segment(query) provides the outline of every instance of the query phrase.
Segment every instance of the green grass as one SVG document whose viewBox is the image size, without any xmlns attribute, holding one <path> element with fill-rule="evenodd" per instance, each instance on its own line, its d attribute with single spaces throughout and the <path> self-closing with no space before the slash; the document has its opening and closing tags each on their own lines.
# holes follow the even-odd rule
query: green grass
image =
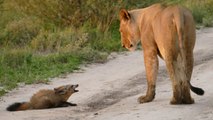
<svg viewBox="0 0 213 120">
<path fill-rule="evenodd" d="M 35 83 L 43 81 L 43 82 L 47 81 L 47 78 L 55 77 L 59 75 L 59 74 L 63 74 L 67 72 L 71 72 L 74 70 L 78 69 L 79 64 L 83 63 L 80 57 L 67 54 L 60 54 L 44 55 L 46 56 L 41 55 L 23 54 L 18 54 L 8 53 L 3 56 L 0 56 L 3 58 L 1 62 L 0 79 L 0 85 L 4 87 L 6 90 L 10 90 L 15 87 L 16 87 L 18 83 L 22 82 L 28 84 Z"/>
<path fill-rule="evenodd" d="M 48 82 L 48 79 L 51 78 L 59 76 L 59 75 L 69 73 L 79 69 L 79 65 L 86 62 L 91 62 L 96 60 L 103 61 L 106 59 L 106 54 L 101 54 L 94 51 L 85 50 L 85 53 L 83 49 L 80 53 L 55 53 L 44 55 L 37 54 L 33 54 L 27 50 L 13 50 L 11 51 L 5 51 L 1 52 L 0 59 L 0 96 L 2 95 L 9 90 L 13 89 L 13 88 L 17 87 L 18 83 L 23 83 L 27 84 L 38 83 L 42 82 L 43 83 Z"/>
</svg>

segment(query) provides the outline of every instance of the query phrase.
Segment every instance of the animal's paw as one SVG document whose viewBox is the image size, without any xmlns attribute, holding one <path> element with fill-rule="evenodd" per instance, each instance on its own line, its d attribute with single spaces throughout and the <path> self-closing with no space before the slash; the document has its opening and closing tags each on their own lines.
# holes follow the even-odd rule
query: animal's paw
<svg viewBox="0 0 213 120">
<path fill-rule="evenodd" d="M 174 105 L 181 104 L 182 104 L 182 100 L 180 99 L 175 99 L 174 97 L 170 100 L 170 104 Z"/>
<path fill-rule="evenodd" d="M 193 104 L 194 103 L 194 99 L 192 98 L 185 100 L 184 99 L 182 100 L 183 104 Z"/>
<path fill-rule="evenodd" d="M 75 104 L 71 103 L 70 106 L 77 106 L 77 104 Z"/>
<path fill-rule="evenodd" d="M 150 102 L 155 98 L 152 96 L 140 96 L 138 99 L 138 101 L 140 104 L 148 102 Z"/>
</svg>

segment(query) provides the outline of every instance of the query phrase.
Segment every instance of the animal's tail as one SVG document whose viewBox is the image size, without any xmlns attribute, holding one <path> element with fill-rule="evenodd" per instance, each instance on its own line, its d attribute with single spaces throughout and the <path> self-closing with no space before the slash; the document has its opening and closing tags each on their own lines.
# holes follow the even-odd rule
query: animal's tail
<svg viewBox="0 0 213 120">
<path fill-rule="evenodd" d="M 30 104 L 28 102 L 24 102 L 22 103 L 14 103 L 11 105 L 10 105 L 6 108 L 8 112 L 9 111 L 18 111 L 30 109 Z"/>
<path fill-rule="evenodd" d="M 187 74 L 186 69 L 187 64 L 186 63 L 186 56 L 185 52 L 186 53 L 185 49 L 186 49 L 184 45 L 185 45 L 184 42 L 184 32 L 183 28 L 184 24 L 184 15 L 181 15 L 184 13 L 179 11 L 181 10 L 179 9 L 178 8 L 179 12 L 178 13 L 180 14 L 175 14 L 174 17 L 175 20 L 176 18 L 175 23 L 175 24 L 178 36 L 178 40 L 180 51 L 180 56 L 182 60 L 181 59 L 182 64 L 180 65 L 183 67 L 181 67 L 185 74 L 183 75 L 183 79 L 187 79 L 186 74 Z M 192 86 L 190 82 L 190 79 L 188 82 L 189 85 L 191 90 L 198 95 L 204 95 L 204 90 L 200 88 Z"/>
<path fill-rule="evenodd" d="M 192 91 L 198 95 L 204 95 L 204 90 L 201 88 L 196 87 L 192 86 L 190 82 L 189 81 L 190 88 Z"/>
</svg>

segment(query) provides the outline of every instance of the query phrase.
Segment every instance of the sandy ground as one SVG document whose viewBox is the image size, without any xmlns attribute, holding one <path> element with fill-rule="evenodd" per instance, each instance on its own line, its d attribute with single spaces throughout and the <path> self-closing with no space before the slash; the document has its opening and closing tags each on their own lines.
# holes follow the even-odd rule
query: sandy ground
<svg viewBox="0 0 213 120">
<path fill-rule="evenodd" d="M 103 64 L 93 64 L 82 67 L 81 71 L 79 71 L 70 74 L 62 78 L 55 78 L 51 80 L 50 84 L 46 85 L 42 84 L 29 85 L 21 87 L 12 91 L 4 96 L 0 98 L 0 120 L 131 120 L 187 120 L 213 120 L 213 82 L 212 78 L 213 68 L 213 28 L 209 28 L 197 31 L 197 41 L 195 49 L 195 64 L 192 79 L 192 84 L 195 86 L 199 86 L 205 90 L 205 96 L 198 96 L 192 93 L 192 95 L 196 103 L 192 105 L 170 105 L 169 102 L 172 95 L 171 88 L 171 84 L 166 71 L 164 62 L 160 60 L 160 66 L 157 84 L 157 88 L 155 100 L 152 102 L 144 104 L 138 104 L 136 99 L 140 96 L 145 94 L 146 90 L 146 79 L 143 59 L 143 55 L 141 51 L 129 52 L 122 54 L 112 54 L 110 58 L 114 58 Z M 4 109 L 13 102 L 19 102 L 28 101 L 33 93 L 41 89 L 51 89 L 54 87 L 70 83 L 73 84 L 79 84 L 79 92 L 73 95 L 68 101 L 79 104 L 77 107 L 73 107 L 39 110 L 34 110 L 14 112 L 9 112 Z"/>
</svg>

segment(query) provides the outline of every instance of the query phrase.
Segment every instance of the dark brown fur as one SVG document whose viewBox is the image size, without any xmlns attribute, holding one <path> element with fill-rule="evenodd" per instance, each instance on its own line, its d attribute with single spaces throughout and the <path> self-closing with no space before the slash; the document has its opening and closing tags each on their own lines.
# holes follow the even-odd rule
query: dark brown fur
<svg viewBox="0 0 213 120">
<path fill-rule="evenodd" d="M 15 103 L 7 107 L 7 110 L 10 111 L 18 111 L 22 110 L 37 109 L 43 109 L 52 108 L 61 107 L 76 106 L 76 104 L 74 104 L 67 102 L 68 98 L 74 93 L 79 91 L 74 89 L 78 87 L 78 85 L 65 85 L 58 87 L 53 89 L 55 90 L 41 90 L 37 92 L 37 93 L 32 96 L 29 102 L 17 103 Z"/>
</svg>

